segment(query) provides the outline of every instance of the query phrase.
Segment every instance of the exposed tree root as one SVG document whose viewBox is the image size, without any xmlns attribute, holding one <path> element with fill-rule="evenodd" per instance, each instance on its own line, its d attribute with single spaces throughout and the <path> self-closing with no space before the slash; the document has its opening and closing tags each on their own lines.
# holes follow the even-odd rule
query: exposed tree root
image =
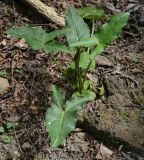
<svg viewBox="0 0 144 160">
<path fill-rule="evenodd" d="M 39 13 L 47 19 L 55 23 L 60 26 L 64 26 L 65 24 L 65 19 L 57 14 L 55 10 L 53 9 L 55 8 L 49 7 L 43 3 L 39 0 L 23 0 L 23 2 L 24 2 L 33 8 Z"/>
</svg>

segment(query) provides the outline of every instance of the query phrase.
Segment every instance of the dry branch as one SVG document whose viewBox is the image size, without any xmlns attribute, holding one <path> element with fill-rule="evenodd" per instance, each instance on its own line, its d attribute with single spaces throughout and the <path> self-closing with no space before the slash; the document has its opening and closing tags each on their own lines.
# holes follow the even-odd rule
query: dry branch
<svg viewBox="0 0 144 160">
<path fill-rule="evenodd" d="M 33 8 L 43 16 L 47 19 L 59 25 L 59 26 L 63 26 L 65 25 L 65 21 L 64 18 L 60 17 L 56 12 L 54 9 L 55 8 L 49 7 L 43 3 L 39 0 L 23 0 L 23 2 L 27 3 L 29 5 Z"/>
</svg>

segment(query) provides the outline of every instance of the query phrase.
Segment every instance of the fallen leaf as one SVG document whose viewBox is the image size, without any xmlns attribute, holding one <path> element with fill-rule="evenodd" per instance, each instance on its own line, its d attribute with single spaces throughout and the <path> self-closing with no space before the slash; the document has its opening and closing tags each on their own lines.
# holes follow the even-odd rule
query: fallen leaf
<svg viewBox="0 0 144 160">
<path fill-rule="evenodd" d="M 101 160 L 106 159 L 112 158 L 111 157 L 111 156 L 113 153 L 113 151 L 108 148 L 102 144 L 101 144 L 99 153 L 97 154 L 96 159 L 100 160 L 101 158 Z"/>
</svg>

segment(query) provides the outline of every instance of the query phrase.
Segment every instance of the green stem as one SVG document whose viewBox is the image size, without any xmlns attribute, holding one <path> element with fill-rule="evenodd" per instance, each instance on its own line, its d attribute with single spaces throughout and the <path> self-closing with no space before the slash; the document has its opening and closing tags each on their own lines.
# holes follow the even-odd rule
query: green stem
<svg viewBox="0 0 144 160">
<path fill-rule="evenodd" d="M 86 74 L 88 73 L 90 66 L 92 62 L 92 60 L 90 60 L 90 61 L 87 68 L 86 69 L 83 79 L 83 86 L 84 84 L 84 83 L 86 79 Z"/>
<path fill-rule="evenodd" d="M 92 62 L 92 61 L 91 59 L 87 67 L 84 75 L 83 82 L 82 82 L 84 86 L 84 83 L 86 79 L 86 75 L 89 69 Z M 91 38 L 93 36 L 95 29 L 94 19 L 92 22 L 92 27 Z M 87 51 L 88 53 L 89 55 L 90 49 L 89 47 Z"/>
<path fill-rule="evenodd" d="M 77 87 L 78 91 L 81 91 L 82 86 L 81 75 L 79 64 L 80 58 L 80 50 L 78 50 L 74 58 L 75 66 L 76 77 Z"/>
</svg>

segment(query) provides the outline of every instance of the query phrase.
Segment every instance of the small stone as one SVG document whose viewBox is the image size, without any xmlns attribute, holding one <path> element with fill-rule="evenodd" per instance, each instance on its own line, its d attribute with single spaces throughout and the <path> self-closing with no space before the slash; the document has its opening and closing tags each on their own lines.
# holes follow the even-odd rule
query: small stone
<svg viewBox="0 0 144 160">
<path fill-rule="evenodd" d="M 25 49 L 28 48 L 28 44 L 26 42 L 24 38 L 23 38 L 17 42 L 14 46 L 15 46 L 21 49 Z"/>
<path fill-rule="evenodd" d="M 97 56 L 96 64 L 99 66 L 106 66 L 111 67 L 112 65 L 112 63 L 107 57 L 103 56 L 99 56 L 98 58 Z"/>
<path fill-rule="evenodd" d="M 0 43 L 4 46 L 8 45 L 7 44 L 6 39 L 2 39 L 4 40 Z"/>
<path fill-rule="evenodd" d="M 6 91 L 7 91 L 10 86 L 8 80 L 4 78 L 0 77 L 0 94 L 1 94 Z"/>
<path fill-rule="evenodd" d="M 27 149 L 31 148 L 31 147 L 30 143 L 25 142 L 22 146 L 23 149 Z"/>
</svg>

